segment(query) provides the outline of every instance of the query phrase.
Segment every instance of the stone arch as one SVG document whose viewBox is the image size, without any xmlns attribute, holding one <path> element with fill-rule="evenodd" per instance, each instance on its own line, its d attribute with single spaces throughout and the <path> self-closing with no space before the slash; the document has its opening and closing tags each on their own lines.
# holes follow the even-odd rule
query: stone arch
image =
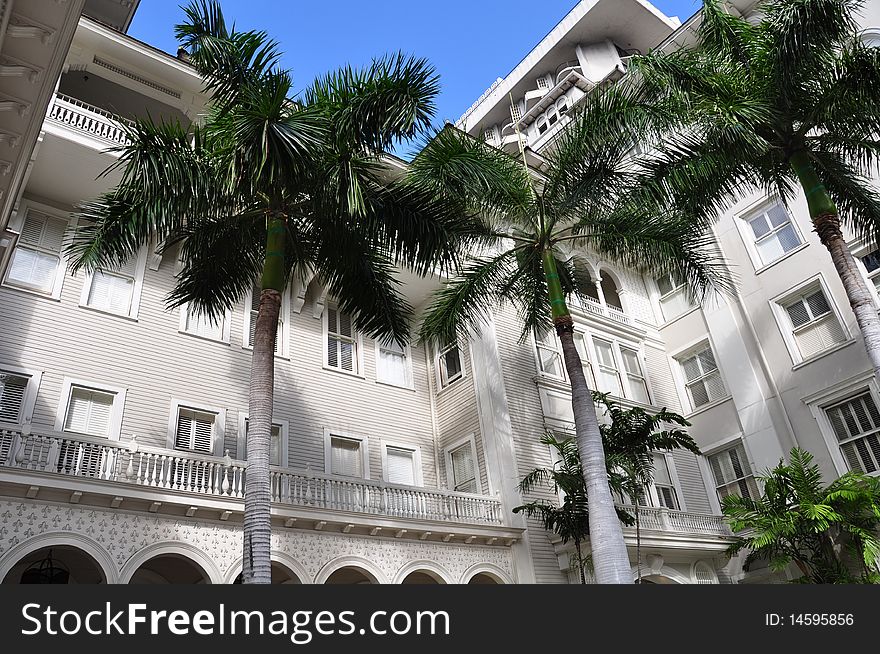
<svg viewBox="0 0 880 654">
<path fill-rule="evenodd" d="M 272 563 L 285 568 L 289 574 L 298 578 L 300 584 L 312 584 L 312 578 L 303 565 L 293 558 L 286 554 L 279 552 L 272 552 L 271 557 Z M 233 584 L 241 573 L 242 569 L 242 559 L 238 558 L 228 569 L 225 575 L 223 584 Z"/>
<path fill-rule="evenodd" d="M 200 568 L 207 578 L 210 584 L 223 584 L 223 576 L 212 559 L 196 547 L 187 543 L 179 542 L 165 542 L 153 544 L 139 551 L 126 562 L 120 573 L 121 583 L 130 583 L 132 578 L 141 566 L 153 559 L 162 556 L 170 555 L 187 559 Z"/>
<path fill-rule="evenodd" d="M 600 286 L 601 286 L 606 305 L 618 308 L 622 311 L 626 312 L 627 307 L 625 306 L 624 299 L 626 290 L 622 282 L 621 277 L 606 264 L 602 264 L 599 269 Z"/>
<path fill-rule="evenodd" d="M 5 553 L 0 559 L 0 582 L 5 579 L 9 572 L 25 557 L 38 550 L 53 547 L 71 547 L 80 550 L 88 555 L 95 563 L 101 571 L 107 584 L 119 584 L 119 574 L 115 564 L 109 553 L 96 541 L 86 536 L 71 532 L 50 532 L 38 535 L 17 545 Z"/>
<path fill-rule="evenodd" d="M 402 584 L 409 575 L 413 573 L 423 573 L 433 578 L 438 584 L 453 584 L 452 577 L 444 568 L 433 562 L 425 560 L 419 560 L 408 563 L 398 571 L 393 582 L 395 584 Z"/>
<path fill-rule="evenodd" d="M 513 584 L 512 579 L 500 568 L 491 564 L 485 563 L 479 563 L 469 567 L 462 575 L 459 583 L 464 584 L 469 584 L 474 577 L 481 574 L 485 575 L 499 584 Z"/>
<path fill-rule="evenodd" d="M 330 561 L 323 566 L 316 575 L 314 584 L 325 584 L 332 574 L 344 568 L 353 568 L 358 570 L 378 584 L 387 584 L 388 582 L 383 572 L 373 563 L 365 558 L 354 556 L 343 556 Z"/>
<path fill-rule="evenodd" d="M 677 584 L 686 585 L 694 583 L 688 577 L 677 571 L 665 565 L 656 569 L 643 567 L 641 577 L 644 582 L 666 584 Z M 634 583 L 638 578 L 638 569 L 634 567 L 632 571 Z"/>
</svg>

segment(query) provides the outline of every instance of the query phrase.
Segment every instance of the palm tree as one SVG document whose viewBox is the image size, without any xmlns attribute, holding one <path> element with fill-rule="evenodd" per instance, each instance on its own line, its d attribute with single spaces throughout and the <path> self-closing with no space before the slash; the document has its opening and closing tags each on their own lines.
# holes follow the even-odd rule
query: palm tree
<svg viewBox="0 0 880 654">
<path fill-rule="evenodd" d="M 810 453 L 794 447 L 789 456 L 789 464 L 780 463 L 760 477 L 765 492 L 758 500 L 732 495 L 724 498 L 722 509 L 734 532 L 744 532 L 728 550 L 728 555 L 733 556 L 745 549 L 750 551 L 744 562 L 744 569 L 757 559 L 768 559 L 771 570 L 782 571 L 793 562 L 803 575 L 798 581 L 806 583 L 844 583 L 861 582 L 880 583 L 880 541 L 877 536 L 880 525 L 880 479 L 857 472 L 849 472 L 824 488 L 822 476 Z M 863 572 L 858 576 L 853 574 L 839 551 L 849 550 Z"/>
<path fill-rule="evenodd" d="M 279 67 L 279 47 L 263 32 L 229 29 L 216 0 L 194 0 L 185 10 L 186 21 L 175 28 L 193 66 L 204 77 L 211 104 L 205 120 L 189 127 L 140 119 L 128 130 L 129 143 L 120 149 L 118 186 L 80 209 L 82 225 L 69 246 L 75 270 L 118 265 L 151 241 L 166 249 L 181 243 L 184 266 L 168 299 L 170 308 L 187 303 L 191 310 L 215 320 L 242 297 L 258 278 L 261 288 L 251 367 L 243 539 L 243 583 L 270 583 L 270 501 L 269 460 L 274 384 L 274 349 L 281 294 L 292 279 L 315 273 L 361 332 L 402 342 L 408 338 L 410 308 L 400 292 L 393 273 L 398 264 L 408 265 L 421 275 L 450 264 L 455 254 L 455 230 L 465 224 L 465 216 L 445 211 L 436 199 L 412 187 L 387 182 L 384 150 L 428 128 L 438 90 L 437 79 L 428 62 L 399 55 L 377 60 L 364 70 L 342 69 L 318 80 L 299 98 L 293 100 L 291 75 Z"/>
<path fill-rule="evenodd" d="M 880 159 L 880 49 L 864 44 L 858 31 L 857 14 L 863 4 L 862 0 L 772 0 L 762 3 L 759 23 L 731 15 L 720 0 L 705 0 L 693 47 L 669 52 L 660 51 L 630 60 L 630 84 L 644 99 L 663 107 L 669 118 L 678 117 L 667 125 L 675 133 L 660 143 L 650 165 L 663 193 L 670 192 L 699 210 L 722 210 L 731 198 L 760 186 L 788 201 L 798 186 L 806 196 L 813 227 L 830 254 L 864 338 L 875 375 L 880 375 L 880 320 L 870 292 L 845 241 L 841 225 L 869 243 L 876 243 L 880 226 L 880 195 L 870 179 Z"/>
<path fill-rule="evenodd" d="M 516 307 L 523 326 L 522 337 L 554 327 L 561 342 L 565 364 L 572 389 L 572 407 L 590 508 L 589 518 L 596 578 L 599 583 L 632 583 L 627 552 L 606 477 L 605 461 L 596 411 L 573 338 L 573 321 L 565 299 L 579 296 L 584 277 L 577 264 L 579 248 L 585 248 L 628 267 L 674 273 L 700 292 L 712 286 L 728 287 L 727 269 L 705 232 L 706 224 L 697 218 L 662 209 L 631 193 L 637 177 L 630 154 L 634 131 L 647 122 L 638 118 L 640 112 L 617 94 L 608 92 L 589 96 L 582 101 L 583 108 L 545 158 L 541 171 L 527 169 L 525 164 L 447 125 L 412 162 L 409 179 L 415 186 L 429 189 L 466 210 L 479 210 L 493 229 L 494 243 L 471 262 L 435 296 L 424 317 L 420 333 L 425 340 L 447 340 L 479 329 L 489 310 L 507 302 Z"/>
<path fill-rule="evenodd" d="M 625 409 L 606 393 L 593 393 L 594 400 L 603 408 L 608 420 L 600 425 L 609 471 L 620 471 L 622 478 L 618 485 L 631 500 L 635 513 L 636 539 L 637 581 L 641 584 L 641 543 L 639 505 L 647 486 L 654 481 L 654 453 L 684 449 L 700 455 L 698 445 L 682 427 L 689 427 L 690 423 L 680 415 L 664 408 L 654 414 L 640 407 Z"/>
</svg>

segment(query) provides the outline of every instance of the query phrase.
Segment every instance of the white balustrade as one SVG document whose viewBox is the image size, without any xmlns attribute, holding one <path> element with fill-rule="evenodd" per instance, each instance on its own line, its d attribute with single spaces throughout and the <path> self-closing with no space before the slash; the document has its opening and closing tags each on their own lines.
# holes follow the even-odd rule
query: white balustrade
<svg viewBox="0 0 880 654">
<path fill-rule="evenodd" d="M 246 463 L 228 459 L 119 443 L 84 436 L 25 434 L 18 430 L 0 429 L 0 466 L 130 484 L 183 493 L 240 499 L 244 497 Z M 281 504 L 339 512 L 369 514 L 418 520 L 431 520 L 461 523 L 502 524 L 501 502 L 491 497 L 408 486 L 273 467 L 270 473 L 272 501 Z"/>
<path fill-rule="evenodd" d="M 125 145 L 128 141 L 123 125 L 128 121 L 107 111 L 71 97 L 61 94 L 57 94 L 47 116 L 47 120 L 63 125 L 74 130 L 82 132 L 112 145 Z"/>
<path fill-rule="evenodd" d="M 639 506 L 639 513 L 640 529 L 648 529 L 653 530 L 694 534 L 705 534 L 726 536 L 732 534 L 722 516 L 684 512 L 665 508 L 645 507 Z M 626 505 L 619 506 L 632 516 L 636 516 L 634 506 Z"/>
</svg>

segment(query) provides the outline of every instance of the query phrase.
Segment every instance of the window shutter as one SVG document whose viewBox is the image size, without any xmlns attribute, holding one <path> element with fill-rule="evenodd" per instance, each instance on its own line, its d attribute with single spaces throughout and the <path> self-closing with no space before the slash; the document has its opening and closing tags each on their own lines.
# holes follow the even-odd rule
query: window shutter
<svg viewBox="0 0 880 654">
<path fill-rule="evenodd" d="M 351 372 L 357 372 L 355 337 L 352 318 L 349 314 L 339 311 L 337 307 L 330 305 L 327 309 L 328 323 L 327 358 L 328 366 Z"/>
<path fill-rule="evenodd" d="M 93 277 L 88 299 L 88 306 L 116 313 L 128 313 L 131 307 L 131 301 L 134 284 L 134 278 L 128 278 L 98 270 Z"/>
<path fill-rule="evenodd" d="M 48 254 L 41 251 L 30 249 L 26 247 L 19 246 L 14 251 L 7 279 L 11 283 L 35 289 L 47 293 L 53 290 L 57 268 L 60 263 L 58 255 Z"/>
<path fill-rule="evenodd" d="M 110 420 L 115 394 L 94 391 L 86 388 L 73 386 L 70 393 L 65 424 L 66 431 L 105 437 L 109 435 Z"/>
<path fill-rule="evenodd" d="M 387 475 L 387 479 L 389 483 L 399 484 L 412 486 L 415 485 L 415 476 L 414 451 L 405 449 L 392 447 L 386 447 Z"/>
<path fill-rule="evenodd" d="M 50 216 L 38 211 L 29 209 L 25 218 L 20 237 L 20 243 L 37 247 L 56 253 L 60 253 L 67 224 L 64 220 Z"/>
<path fill-rule="evenodd" d="M 409 385 L 406 355 L 404 348 L 393 342 L 386 344 L 380 344 L 379 349 L 379 354 L 377 362 L 377 377 L 382 381 L 401 386 Z"/>
<path fill-rule="evenodd" d="M 454 490 L 460 492 L 475 493 L 479 492 L 476 477 L 476 467 L 473 457 L 472 449 L 468 443 L 452 451 L 450 457 L 452 462 Z"/>
<path fill-rule="evenodd" d="M 880 414 L 870 393 L 863 394 L 836 406 L 826 409 L 827 416 L 850 469 L 870 474 L 880 470 Z"/>
<path fill-rule="evenodd" d="M 197 314 L 193 311 L 191 305 L 187 305 L 186 310 L 187 315 L 185 331 L 191 334 L 215 340 L 223 340 L 224 318 L 214 322 L 208 315 L 203 313 Z"/>
<path fill-rule="evenodd" d="M 23 376 L 0 372 L 0 422 L 19 423 L 21 416 L 21 412 L 28 383 L 28 378 Z"/>
<path fill-rule="evenodd" d="M 331 440 L 331 473 L 335 475 L 349 476 L 354 477 L 363 478 L 363 460 L 361 450 L 361 442 L 356 440 L 344 438 L 333 437 Z"/>
<path fill-rule="evenodd" d="M 189 409 L 179 409 L 177 430 L 175 440 L 175 448 L 188 450 L 205 454 L 212 454 L 214 450 L 214 425 L 216 418 L 215 414 L 199 412 Z"/>
</svg>

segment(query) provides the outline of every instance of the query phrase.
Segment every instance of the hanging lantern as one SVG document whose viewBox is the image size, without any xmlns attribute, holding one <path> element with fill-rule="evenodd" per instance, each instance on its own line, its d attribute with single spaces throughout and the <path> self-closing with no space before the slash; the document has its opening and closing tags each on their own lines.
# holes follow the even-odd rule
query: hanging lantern
<svg viewBox="0 0 880 654">
<path fill-rule="evenodd" d="M 52 550 L 49 548 L 46 558 L 34 563 L 25 570 L 22 574 L 20 584 L 67 584 L 69 580 L 70 572 L 63 563 L 53 561 L 52 556 Z"/>
</svg>

